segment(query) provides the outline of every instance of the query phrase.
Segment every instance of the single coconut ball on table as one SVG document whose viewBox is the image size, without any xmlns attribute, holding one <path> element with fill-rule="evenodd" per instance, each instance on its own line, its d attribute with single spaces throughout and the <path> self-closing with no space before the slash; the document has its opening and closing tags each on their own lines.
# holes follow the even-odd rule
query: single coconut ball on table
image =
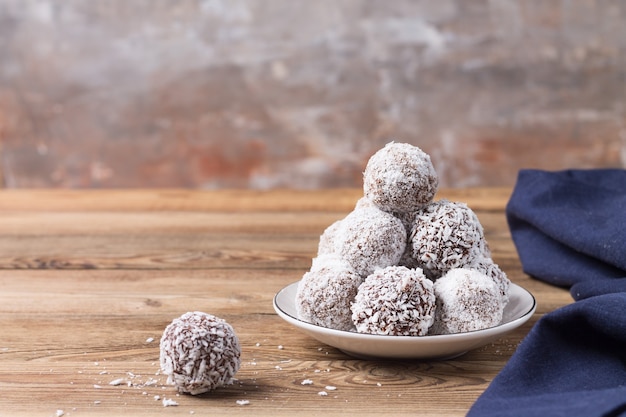
<svg viewBox="0 0 626 417">
<path fill-rule="evenodd" d="M 409 144 L 391 142 L 371 156 L 366 166 L 363 176 L 364 196 L 382 210 L 391 213 L 410 213 L 431 202 L 436 194 L 438 186 L 438 176 L 431 162 L 430 156 L 418 147 Z"/>
<path fill-rule="evenodd" d="M 355 329 L 352 322 L 350 305 L 356 294 L 359 286 L 363 280 L 361 276 L 344 261 L 333 255 L 325 255 L 314 259 L 311 269 L 304 274 L 298 285 L 295 300 L 295 305 L 298 318 L 307 322 L 327 328 L 350 331 Z"/>
<path fill-rule="evenodd" d="M 428 334 L 449 334 L 481 330 L 498 325 L 502 320 L 504 306 L 500 292 L 495 282 L 484 274 L 474 270 L 463 268 L 456 268 L 448 271 L 445 275 L 434 282 L 434 291 L 436 299 L 435 320 Z"/>
<path fill-rule="evenodd" d="M 343 219 L 335 234 L 335 252 L 342 259 L 349 263 L 356 272 L 363 277 L 370 275 L 374 270 L 397 264 L 406 248 L 407 232 L 401 221 L 391 214 L 374 207 L 368 207 L 354 210 Z"/>
<path fill-rule="evenodd" d="M 352 305 L 352 319 L 358 332 L 362 333 L 401 336 L 419 336 L 426 335 L 434 320 L 435 298 L 432 281 L 426 278 L 420 269 L 411 269 L 400 266 L 391 266 L 386 268 L 377 270 L 365 279 L 359 288 L 358 292 Z"/>
<path fill-rule="evenodd" d="M 483 228 L 474 212 L 464 203 L 441 200 L 429 204 L 419 211 L 415 218 L 409 238 L 409 242 L 414 260 L 429 278 L 437 279 L 451 269 L 464 267 L 472 264 L 489 253 L 485 240 Z"/>
<path fill-rule="evenodd" d="M 186 313 L 172 321 L 165 329 L 160 342 L 160 366 L 163 373 L 168 376 L 167 383 L 175 385 L 179 392 L 195 395 L 207 392 L 224 385 L 231 384 L 234 376 L 239 369 L 241 352 L 239 341 L 233 329 L 225 320 L 209 314 L 195 311 Z"/>
</svg>

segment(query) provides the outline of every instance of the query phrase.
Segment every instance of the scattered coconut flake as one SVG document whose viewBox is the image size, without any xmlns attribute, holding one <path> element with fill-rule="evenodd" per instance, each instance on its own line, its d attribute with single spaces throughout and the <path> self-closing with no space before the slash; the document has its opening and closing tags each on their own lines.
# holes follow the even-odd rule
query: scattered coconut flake
<svg viewBox="0 0 626 417">
<path fill-rule="evenodd" d="M 283 345 L 278 345 L 278 349 L 280 350 L 284 349 Z"/>
<path fill-rule="evenodd" d="M 113 380 L 109 382 L 109 385 L 116 386 L 120 385 L 126 382 L 124 378 L 119 378 L 114 380 Z"/>
<path fill-rule="evenodd" d="M 326 396 L 329 394 L 325 391 L 321 391 L 317 393 L 319 394 L 317 395 L 322 396 Z"/>
<path fill-rule="evenodd" d="M 159 395 L 155 395 L 154 398 L 155 401 L 159 401 L 160 400 L 160 396 Z"/>
<path fill-rule="evenodd" d="M 242 406 L 251 404 L 249 400 L 237 400 L 236 402 L 237 404 Z"/>
<path fill-rule="evenodd" d="M 178 402 L 174 401 L 173 399 L 163 398 L 162 403 L 164 408 L 165 407 L 173 406 L 177 406 L 179 405 Z"/>
<path fill-rule="evenodd" d="M 309 379 L 306 379 L 301 382 L 301 385 L 313 385 L 313 381 Z"/>
<path fill-rule="evenodd" d="M 93 404 L 97 405 L 101 404 L 101 401 L 99 400 L 97 400 L 93 402 L 95 403 Z"/>
<path fill-rule="evenodd" d="M 333 391 L 337 389 L 337 387 L 335 386 L 328 385 L 324 388 L 328 391 Z"/>
<path fill-rule="evenodd" d="M 95 384 L 93 386 L 94 389 L 101 389 L 102 387 L 102 386 Z"/>
<path fill-rule="evenodd" d="M 150 378 L 146 381 L 145 381 L 143 385 L 146 386 L 152 386 L 157 384 L 159 382 L 156 379 Z"/>
<path fill-rule="evenodd" d="M 154 338 L 152 337 L 150 337 L 146 339 L 146 343 L 152 343 L 154 340 Z"/>
<path fill-rule="evenodd" d="M 55 415 L 57 416 L 55 417 L 60 417 L 64 416 L 65 413 L 64 410 L 61 409 L 57 409 Z"/>
</svg>

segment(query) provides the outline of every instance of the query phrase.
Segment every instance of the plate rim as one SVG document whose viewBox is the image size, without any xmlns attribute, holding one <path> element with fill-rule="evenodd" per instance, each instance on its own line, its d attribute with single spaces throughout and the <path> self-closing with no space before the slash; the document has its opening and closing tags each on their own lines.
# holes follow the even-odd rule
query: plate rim
<svg viewBox="0 0 626 417">
<path fill-rule="evenodd" d="M 298 327 L 317 333 L 324 333 L 327 335 L 345 338 L 364 339 L 393 341 L 401 344 L 404 343 L 416 344 L 434 342 L 442 342 L 446 340 L 479 338 L 484 337 L 486 338 L 505 333 L 520 326 L 530 319 L 536 310 L 537 306 L 537 301 L 534 295 L 529 291 L 523 287 L 512 282 L 510 285 L 521 291 L 530 298 L 531 302 L 528 308 L 522 312 L 520 316 L 509 321 L 489 328 L 450 334 L 415 336 L 370 334 L 329 328 L 310 323 L 288 313 L 284 309 L 278 301 L 279 296 L 284 292 L 292 287 L 297 285 L 300 281 L 298 280 L 287 285 L 280 289 L 273 297 L 273 308 L 280 317 Z"/>
</svg>

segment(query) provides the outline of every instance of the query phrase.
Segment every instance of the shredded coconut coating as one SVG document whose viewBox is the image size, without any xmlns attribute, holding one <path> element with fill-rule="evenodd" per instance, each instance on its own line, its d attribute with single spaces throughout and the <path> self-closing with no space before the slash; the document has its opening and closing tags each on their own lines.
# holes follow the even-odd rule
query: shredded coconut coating
<svg viewBox="0 0 626 417">
<path fill-rule="evenodd" d="M 437 279 L 451 269 L 464 267 L 470 265 L 487 252 L 483 229 L 475 213 L 464 203 L 442 200 L 432 203 L 423 208 L 416 216 L 409 238 L 413 257 L 429 278 Z"/>
<path fill-rule="evenodd" d="M 368 276 L 360 287 L 352 305 L 352 318 L 358 333 L 364 333 L 386 335 L 415 336 L 426 335 L 434 320 L 435 298 L 432 282 L 425 277 L 420 269 L 411 269 L 399 266 L 391 266 L 379 270 Z"/>
<path fill-rule="evenodd" d="M 435 320 L 429 334 L 449 334 L 473 331 L 489 328 L 498 325 L 502 319 L 504 306 L 497 286 L 492 279 L 477 271 L 463 268 L 457 268 L 451 270 L 433 284 L 436 300 Z"/>
<path fill-rule="evenodd" d="M 233 377 L 239 369 L 241 350 L 239 341 L 232 327 L 224 320 L 209 314 L 198 312 L 188 312 L 173 321 L 165 329 L 160 342 L 160 365 L 164 374 L 168 376 L 167 383 L 175 385 L 179 392 L 195 395 L 207 392 L 224 385 L 232 383 Z"/>
<path fill-rule="evenodd" d="M 307 322 L 328 328 L 340 330 L 353 331 L 354 327 L 351 318 L 350 304 L 356 295 L 359 286 L 363 280 L 347 263 L 331 255 L 314 258 L 311 270 L 304 274 L 298 285 L 295 300 L 296 311 L 299 318 Z"/>
<path fill-rule="evenodd" d="M 343 219 L 341 226 L 337 232 L 336 245 L 336 253 L 347 262 L 363 277 L 367 277 L 376 269 L 393 265 L 397 265 L 406 247 L 407 233 L 401 221 L 392 215 L 371 206 L 371 208 L 355 209 Z"/>
<path fill-rule="evenodd" d="M 364 173 L 364 195 L 356 203 L 351 213 L 327 227 L 320 237 L 317 256 L 299 284 L 295 305 L 300 319 L 325 327 L 367 333 L 394 335 L 446 334 L 471 331 L 497 325 L 501 320 L 504 307 L 509 301 L 510 280 L 493 260 L 478 217 L 464 202 L 433 201 L 438 185 L 438 179 L 428 155 L 414 145 L 391 142 L 370 157 Z"/>
<path fill-rule="evenodd" d="M 318 247 L 318 256 L 321 256 L 335 253 L 335 244 L 336 236 L 341 224 L 341 220 L 337 220 L 325 229 L 320 237 Z"/>
<path fill-rule="evenodd" d="M 430 156 L 418 147 L 409 144 L 391 142 L 371 156 L 364 171 L 364 195 L 382 210 L 389 212 L 412 212 L 431 202 L 438 189 L 438 176 L 431 162 Z"/>
<path fill-rule="evenodd" d="M 489 257 L 482 257 L 475 261 L 470 267 L 470 269 L 474 269 L 491 278 L 496 284 L 502 298 L 503 304 L 506 305 L 509 300 L 509 294 L 510 280 L 504 271 Z"/>
</svg>

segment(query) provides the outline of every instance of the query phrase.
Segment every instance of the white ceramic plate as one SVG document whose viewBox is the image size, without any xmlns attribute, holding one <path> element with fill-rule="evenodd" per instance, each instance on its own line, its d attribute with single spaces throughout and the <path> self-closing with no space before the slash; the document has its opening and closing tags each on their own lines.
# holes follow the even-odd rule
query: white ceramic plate
<svg viewBox="0 0 626 417">
<path fill-rule="evenodd" d="M 396 336 L 374 335 L 331 329 L 312 324 L 298 319 L 295 306 L 295 298 L 298 281 L 284 288 L 275 295 L 273 303 L 275 311 L 282 318 L 319 341 L 339 349 L 348 355 L 364 359 L 380 358 L 385 359 L 448 359 L 462 355 L 468 351 L 485 345 L 499 338 L 525 323 L 533 314 L 536 308 L 536 301 L 532 294 L 518 285 L 511 283 L 509 291 L 510 300 L 504 311 L 503 319 L 500 325 L 482 330 L 446 335 L 418 336 Z"/>
</svg>

